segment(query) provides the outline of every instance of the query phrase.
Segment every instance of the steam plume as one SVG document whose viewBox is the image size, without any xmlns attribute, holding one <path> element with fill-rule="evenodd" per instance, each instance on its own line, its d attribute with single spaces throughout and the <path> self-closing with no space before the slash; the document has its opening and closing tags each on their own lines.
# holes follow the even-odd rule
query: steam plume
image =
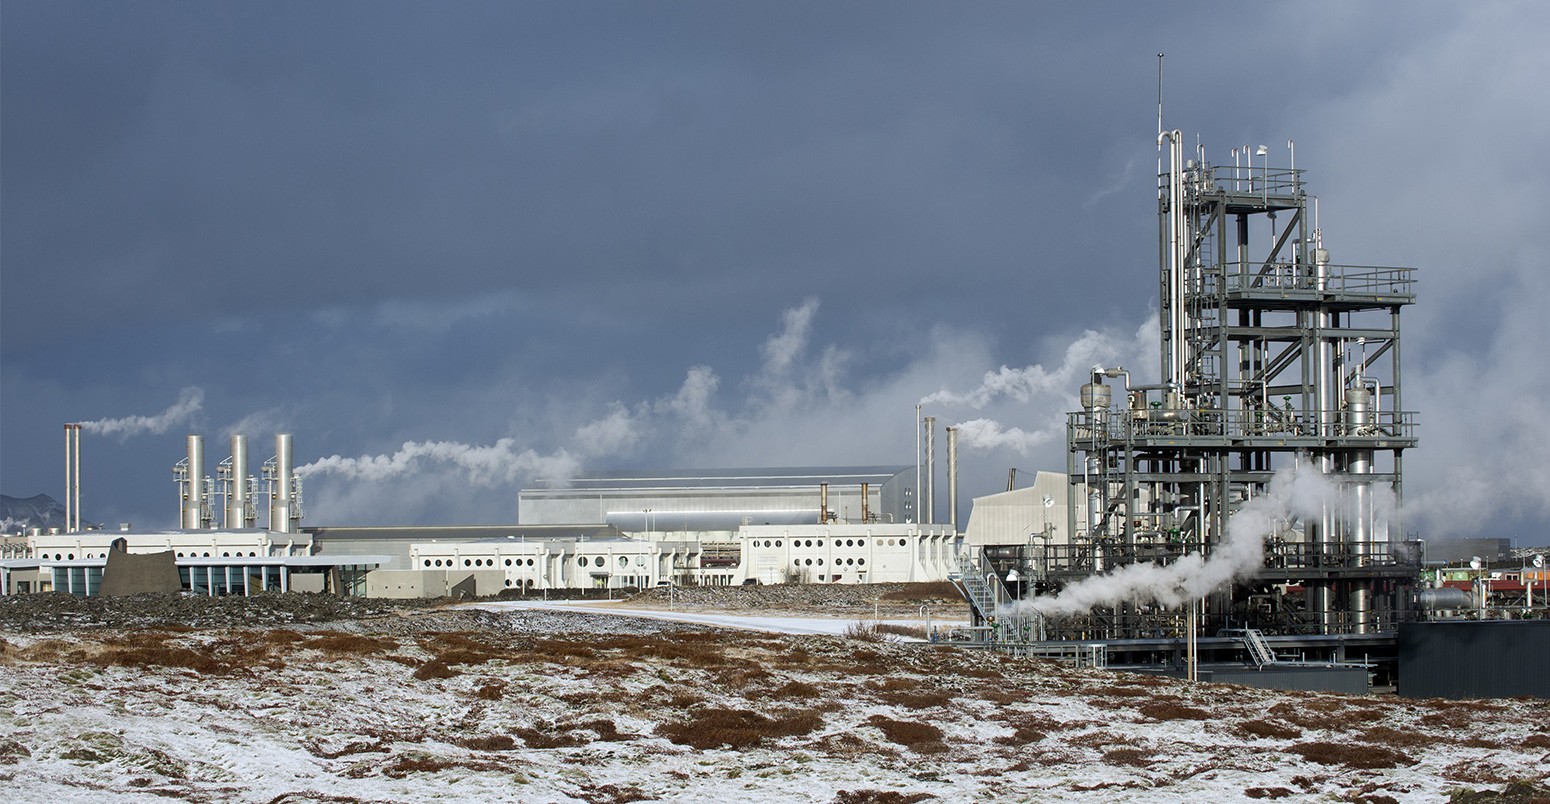
<svg viewBox="0 0 1550 804">
<path fill-rule="evenodd" d="M 201 409 L 205 393 L 198 387 L 190 386 L 182 389 L 178 399 L 173 405 L 153 416 L 138 415 L 111 419 L 102 419 L 80 423 L 83 430 L 90 433 L 102 435 L 115 435 L 123 439 L 142 433 L 162 434 L 172 427 L 189 419 Z"/>
<path fill-rule="evenodd" d="M 295 469 L 299 475 L 333 474 L 354 480 L 380 481 L 408 474 L 430 464 L 450 465 L 462 470 L 470 482 L 484 487 L 513 482 L 522 476 L 572 477 L 580 466 L 578 459 L 563 448 L 545 456 L 531 449 L 519 450 L 512 438 L 501 438 L 492 445 L 479 446 L 447 441 L 406 442 L 393 454 L 348 458 L 337 454 L 317 460 Z"/>
<path fill-rule="evenodd" d="M 1316 467 L 1306 465 L 1277 471 L 1265 493 L 1247 502 L 1228 520 L 1226 539 L 1218 544 L 1208 560 L 1193 552 L 1170 565 L 1133 564 L 1106 575 L 1092 576 L 1067 587 L 1056 597 L 1025 600 L 1013 605 L 1017 611 L 1053 616 L 1078 614 L 1096 607 L 1126 602 L 1155 603 L 1171 608 L 1208 594 L 1222 585 L 1253 574 L 1262 564 L 1264 539 L 1276 532 L 1277 526 L 1299 517 L 1312 517 L 1320 514 L 1323 505 L 1336 500 L 1336 488 Z"/>
<path fill-rule="evenodd" d="M 1029 455 L 1033 449 L 1050 441 L 1053 436 L 1052 430 L 1043 430 L 1025 431 L 1018 427 L 1007 427 L 991 419 L 981 418 L 968 421 L 955 425 L 960 444 L 966 447 L 989 449 L 1005 447 L 1013 449 L 1022 455 Z"/>
</svg>

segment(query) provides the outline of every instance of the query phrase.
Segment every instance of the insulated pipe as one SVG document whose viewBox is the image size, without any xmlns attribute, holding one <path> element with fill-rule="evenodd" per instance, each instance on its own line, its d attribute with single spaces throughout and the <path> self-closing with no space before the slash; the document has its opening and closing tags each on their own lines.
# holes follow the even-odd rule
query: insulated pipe
<svg viewBox="0 0 1550 804">
<path fill-rule="evenodd" d="M 64 499 L 65 511 L 65 522 L 68 531 L 72 516 L 72 507 L 73 503 L 72 486 L 73 479 L 72 470 L 72 425 L 67 422 L 64 426 L 65 440 L 65 468 L 66 478 Z"/>
<path fill-rule="evenodd" d="M 292 436 L 288 434 L 277 434 L 275 438 L 276 449 L 275 466 L 275 474 L 271 481 L 270 531 L 292 533 L 292 512 L 293 502 L 291 496 L 293 481 L 292 458 Z"/>
<path fill-rule="evenodd" d="M 925 447 L 926 461 L 925 484 L 922 507 L 922 524 L 935 524 L 934 497 L 934 469 L 935 465 L 934 444 L 934 429 L 935 417 L 927 415 L 924 419 L 925 433 Z"/>
<path fill-rule="evenodd" d="M 1183 181 L 1182 132 L 1175 130 L 1161 133 L 1158 137 L 1159 147 L 1165 139 L 1169 142 L 1168 211 L 1165 227 L 1167 231 L 1169 283 L 1168 334 L 1169 342 L 1169 364 L 1166 368 L 1166 380 L 1181 386 L 1185 383 L 1187 313 L 1183 297 L 1186 286 L 1185 276 L 1186 242 Z"/>
<path fill-rule="evenodd" d="M 245 435 L 233 434 L 231 438 L 231 455 L 230 476 L 228 480 L 227 505 L 225 522 L 227 528 L 243 528 L 249 526 L 246 521 L 247 493 L 246 479 L 247 471 L 247 441 Z"/>
<path fill-rule="evenodd" d="M 946 428 L 948 459 L 949 521 L 955 535 L 959 532 L 958 507 L 958 479 L 957 456 L 957 430 L 953 427 Z"/>
<path fill-rule="evenodd" d="M 1371 564 L 1373 531 L 1372 527 L 1373 509 L 1371 483 L 1359 480 L 1352 485 L 1354 501 L 1353 520 L 1350 524 L 1350 552 L 1359 567 Z M 1347 434 L 1358 434 L 1371 424 L 1371 394 L 1358 378 L 1358 384 L 1345 392 Z M 1349 607 L 1352 617 L 1352 629 L 1355 634 L 1367 633 L 1371 624 L 1371 590 L 1366 584 L 1359 584 L 1352 589 L 1349 598 Z M 1345 471 L 1352 476 L 1369 475 L 1372 469 L 1372 453 L 1366 449 L 1351 453 Z"/>
<path fill-rule="evenodd" d="M 186 529 L 199 529 L 203 527 L 204 488 L 203 481 L 203 439 L 201 435 L 189 434 L 186 440 L 187 462 L 187 473 L 182 515 L 182 527 Z"/>
</svg>

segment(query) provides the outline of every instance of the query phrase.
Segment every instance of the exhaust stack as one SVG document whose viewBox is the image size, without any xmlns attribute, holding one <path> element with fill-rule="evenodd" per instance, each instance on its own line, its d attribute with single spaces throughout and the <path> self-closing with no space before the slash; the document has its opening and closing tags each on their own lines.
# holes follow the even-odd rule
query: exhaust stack
<svg viewBox="0 0 1550 804">
<path fill-rule="evenodd" d="M 946 430 L 948 458 L 948 470 L 949 520 L 954 534 L 958 534 L 958 479 L 957 456 L 957 429 L 949 426 Z"/>
<path fill-rule="evenodd" d="M 200 529 L 204 527 L 204 510 L 205 506 L 204 489 L 203 452 L 203 436 L 191 434 L 187 436 L 187 454 L 182 466 L 174 469 L 181 469 L 182 500 L 181 525 L 184 529 Z"/>
</svg>

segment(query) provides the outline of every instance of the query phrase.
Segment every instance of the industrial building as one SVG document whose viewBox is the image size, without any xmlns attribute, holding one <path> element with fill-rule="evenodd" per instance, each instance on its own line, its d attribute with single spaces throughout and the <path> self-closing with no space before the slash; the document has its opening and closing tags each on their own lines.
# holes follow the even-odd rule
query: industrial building
<svg viewBox="0 0 1550 804">
<path fill-rule="evenodd" d="M 1166 145 L 1167 163 L 1158 185 L 1159 383 L 1136 382 L 1127 368 L 1095 366 L 1081 393 L 1081 410 L 1068 414 L 1064 532 L 1024 514 L 1020 525 L 1040 537 L 978 548 L 960 576 L 981 623 L 1002 614 L 996 635 L 1022 652 L 1041 652 L 1075 640 L 1100 643 L 1113 663 L 1186 663 L 1192 677 L 1201 660 L 1253 657 L 1263 666 L 1291 652 L 1305 659 L 1345 661 L 1355 654 L 1392 660 L 1394 628 L 1409 615 L 1409 593 L 1420 565 L 1420 545 L 1406 541 L 1398 512 L 1405 450 L 1417 444 L 1415 413 L 1404 409 L 1400 313 L 1416 300 L 1413 269 L 1347 265 L 1332 262 L 1299 168 L 1270 166 L 1270 148 L 1233 148 L 1231 165 L 1212 165 L 1199 145 L 1188 160 L 1180 131 L 1159 131 L 1159 161 Z M 1005 605 L 1009 600 L 1052 598 L 1072 584 L 1134 566 L 1208 560 L 1229 542 L 1229 519 L 1250 500 L 1266 494 L 1278 469 L 1313 468 L 1339 488 L 1340 504 L 1327 504 L 1320 515 L 1282 518 L 1264 538 L 1261 567 L 1180 609 L 1134 599 L 1113 600 L 1083 613 L 1047 617 Z M 1055 494 L 1031 492 L 1048 509 Z"/>
</svg>

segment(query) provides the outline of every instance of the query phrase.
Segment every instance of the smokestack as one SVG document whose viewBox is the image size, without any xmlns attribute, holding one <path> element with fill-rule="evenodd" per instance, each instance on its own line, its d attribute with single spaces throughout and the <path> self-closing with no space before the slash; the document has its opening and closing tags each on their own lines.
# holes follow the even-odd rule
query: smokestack
<svg viewBox="0 0 1550 804">
<path fill-rule="evenodd" d="M 67 422 L 64 426 L 65 440 L 65 484 L 64 493 L 65 521 L 67 526 L 71 519 L 73 502 L 72 497 L 72 486 L 73 480 L 72 467 L 72 425 Z"/>
<path fill-rule="evenodd" d="M 202 513 L 204 505 L 203 460 L 203 436 L 191 434 L 186 439 L 187 448 L 186 467 L 187 471 L 182 513 L 182 527 L 186 529 L 199 529 L 203 526 Z"/>
<path fill-rule="evenodd" d="M 948 459 L 949 520 L 954 534 L 958 533 L 958 487 L 957 464 L 957 429 L 953 427 L 946 428 Z"/>
<path fill-rule="evenodd" d="M 231 456 L 226 499 L 227 504 L 225 522 L 227 528 L 242 528 L 248 526 L 246 514 L 247 506 L 247 441 L 245 435 L 233 434 L 231 438 Z"/>
<path fill-rule="evenodd" d="M 869 483 L 863 482 L 861 485 L 861 520 L 863 524 L 870 522 L 869 509 Z"/>
<path fill-rule="evenodd" d="M 275 532 L 288 533 L 292 532 L 292 515 L 293 505 L 292 494 L 293 480 L 292 457 L 292 436 L 288 434 L 277 434 L 275 438 L 276 450 L 273 472 L 269 479 L 271 484 L 270 530 Z"/>
<path fill-rule="evenodd" d="M 819 524 L 826 524 L 828 521 L 828 483 L 820 483 L 820 501 Z"/>
<path fill-rule="evenodd" d="M 934 446 L 934 427 L 935 417 L 928 416 L 924 418 L 926 434 L 926 467 L 924 492 L 922 496 L 922 524 L 935 524 L 934 497 L 934 469 L 935 465 Z"/>
</svg>

